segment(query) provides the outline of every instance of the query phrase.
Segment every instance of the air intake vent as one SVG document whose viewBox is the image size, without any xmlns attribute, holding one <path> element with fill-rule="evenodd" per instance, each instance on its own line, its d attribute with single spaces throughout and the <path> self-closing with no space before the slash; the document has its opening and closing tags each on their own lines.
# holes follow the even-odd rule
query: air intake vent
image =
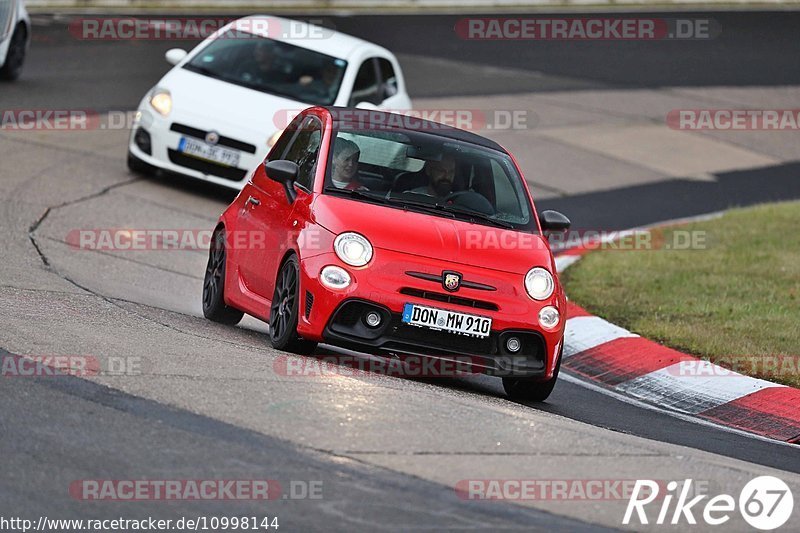
<svg viewBox="0 0 800 533">
<path fill-rule="evenodd" d="M 309 291 L 306 291 L 305 304 L 305 317 L 307 320 L 310 316 L 311 311 L 313 306 L 314 298 L 313 294 Z"/>
</svg>

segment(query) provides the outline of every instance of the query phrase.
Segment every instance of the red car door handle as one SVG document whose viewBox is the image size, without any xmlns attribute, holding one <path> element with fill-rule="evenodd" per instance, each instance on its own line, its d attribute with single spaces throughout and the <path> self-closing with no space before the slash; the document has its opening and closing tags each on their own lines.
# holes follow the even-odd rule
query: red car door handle
<svg viewBox="0 0 800 533">
<path fill-rule="evenodd" d="M 261 201 L 257 199 L 252 196 L 249 196 L 247 203 L 251 204 L 255 206 L 256 206 L 260 205 Z"/>
</svg>

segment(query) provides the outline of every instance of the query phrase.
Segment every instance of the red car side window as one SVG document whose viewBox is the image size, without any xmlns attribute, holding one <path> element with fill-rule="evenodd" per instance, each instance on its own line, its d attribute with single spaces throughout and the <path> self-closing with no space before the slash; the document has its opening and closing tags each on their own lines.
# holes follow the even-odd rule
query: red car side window
<svg viewBox="0 0 800 533">
<path fill-rule="evenodd" d="M 315 169 L 322 136 L 322 126 L 316 118 L 308 117 L 305 120 L 298 134 L 296 135 L 292 144 L 284 158 L 294 162 L 298 165 L 299 171 L 296 183 L 308 191 L 312 190 L 313 186 L 314 169 Z"/>
</svg>

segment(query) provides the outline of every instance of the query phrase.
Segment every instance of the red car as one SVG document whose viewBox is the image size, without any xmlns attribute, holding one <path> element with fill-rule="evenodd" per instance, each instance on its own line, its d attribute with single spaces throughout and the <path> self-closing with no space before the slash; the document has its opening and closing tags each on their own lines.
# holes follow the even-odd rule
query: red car
<svg viewBox="0 0 800 533">
<path fill-rule="evenodd" d="M 549 396 L 558 376 L 565 323 L 566 301 L 544 231 L 565 231 L 571 222 L 555 210 L 538 213 L 514 157 L 494 142 L 472 133 L 425 120 L 373 110 L 315 107 L 303 111 L 282 134 L 262 165 L 251 173 L 248 183 L 222 215 L 214 233 L 204 283 L 202 308 L 207 319 L 236 325 L 246 313 L 269 323 L 271 345 L 280 350 L 310 354 L 320 342 L 376 354 L 414 355 L 441 361 L 465 357 L 477 371 L 502 377 L 506 393 L 514 399 L 541 401 Z"/>
</svg>

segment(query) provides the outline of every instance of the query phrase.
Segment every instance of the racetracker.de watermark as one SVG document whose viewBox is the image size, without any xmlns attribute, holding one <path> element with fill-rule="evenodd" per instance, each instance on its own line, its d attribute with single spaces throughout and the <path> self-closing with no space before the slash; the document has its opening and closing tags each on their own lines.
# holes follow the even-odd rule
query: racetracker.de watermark
<svg viewBox="0 0 800 533">
<path fill-rule="evenodd" d="M 646 251 L 669 250 L 675 251 L 704 250 L 709 247 L 709 236 L 706 230 L 672 229 L 668 232 L 661 229 L 624 231 L 589 229 L 573 229 L 563 232 L 547 232 L 547 245 L 555 252 L 576 248 L 588 251 L 597 250 L 620 251 Z M 461 241 L 467 249 L 482 250 L 533 250 L 545 248 L 545 244 L 538 235 L 524 232 L 488 232 L 481 230 L 465 230 L 461 236 Z"/>
<path fill-rule="evenodd" d="M 800 128 L 800 109 L 673 109 L 666 115 L 666 123 L 670 129 L 692 131 L 706 131 L 710 130 L 723 131 L 790 131 L 797 132 Z"/>
<path fill-rule="evenodd" d="M 452 378 L 473 376 L 482 372 L 479 366 L 482 362 L 477 358 L 469 356 L 444 355 L 440 358 L 402 354 L 395 357 L 363 357 L 340 354 L 327 354 L 301 358 L 289 356 L 278 356 L 273 363 L 273 369 L 277 375 L 289 377 L 318 379 L 342 377 L 371 377 L 386 376 L 408 378 Z"/>
<path fill-rule="evenodd" d="M 86 251 L 122 252 L 137 251 L 204 251 L 209 250 L 214 231 L 205 229 L 115 228 L 97 228 L 95 229 L 73 229 L 67 233 L 65 241 L 71 248 Z M 284 243 L 278 242 L 275 233 L 257 230 L 234 230 L 224 232 L 224 240 L 221 242 L 227 250 L 281 250 L 294 243 L 305 249 L 318 250 L 322 248 L 321 240 L 322 232 L 315 230 L 308 230 L 301 233 L 295 238 L 288 238 Z"/>
<path fill-rule="evenodd" d="M 218 33 L 216 39 L 259 39 L 263 37 L 282 40 L 303 39 L 328 39 L 332 34 L 330 28 L 322 27 L 323 21 L 319 19 L 312 19 L 306 23 L 301 21 L 263 17 L 240 20 L 222 17 L 159 17 L 153 18 L 131 17 L 76 17 L 70 21 L 68 28 L 71 36 L 76 39 L 87 41 L 123 41 L 134 40 L 157 41 L 169 40 L 174 41 L 204 39 L 215 34 L 233 22 L 231 28 L 238 31 L 229 33 Z"/>
<path fill-rule="evenodd" d="M 53 377 L 66 376 L 83 377 L 103 375 L 103 376 L 142 375 L 142 361 L 140 357 L 123 356 L 113 356 L 101 358 L 90 355 L 27 355 L 1 354 L 0 359 L 0 377 Z"/>
<path fill-rule="evenodd" d="M 472 17 L 459 19 L 453 29 L 459 38 L 467 40 L 576 40 L 580 41 L 637 40 L 691 40 L 716 38 L 721 32 L 721 26 L 714 19 L 700 18 L 598 17 L 524 17 L 520 18 Z"/>
<path fill-rule="evenodd" d="M 691 358 L 680 361 L 676 364 L 669 366 L 666 371 L 673 376 L 705 379 L 728 378 L 738 378 L 744 375 L 758 376 L 765 379 L 787 379 L 800 377 L 800 355 L 767 354 L 765 355 L 721 355 L 711 357 L 709 361 Z"/>
<path fill-rule="evenodd" d="M 87 479 L 71 481 L 68 491 L 73 499 L 84 501 L 113 501 L 130 502 L 153 501 L 213 501 L 217 500 L 232 501 L 260 501 L 281 499 L 300 500 L 323 500 L 323 480 L 289 480 L 286 484 L 274 479 Z"/>
<path fill-rule="evenodd" d="M 0 131 L 9 132 L 29 132 L 52 131 L 72 132 L 106 130 L 131 130 L 136 120 L 136 113 L 127 111 L 115 110 L 104 112 L 88 109 L 23 109 L 0 109 Z"/>
<path fill-rule="evenodd" d="M 455 491 L 458 497 L 465 500 L 501 500 L 524 501 L 606 501 L 629 500 L 634 494 L 638 480 L 634 479 L 469 479 L 456 482 Z M 695 485 L 695 489 L 700 493 L 707 493 L 711 482 L 703 482 Z M 657 481 L 655 487 L 649 487 L 649 494 L 667 486 L 668 481 Z"/>
<path fill-rule="evenodd" d="M 379 111 L 364 109 L 331 109 L 331 115 L 341 129 L 366 130 L 380 130 L 397 128 L 436 132 L 446 128 L 456 128 L 468 131 L 518 131 L 533 129 L 538 121 L 538 116 L 535 112 L 525 109 L 506 109 L 426 108 L 428 109 L 383 109 Z M 280 129 L 286 128 L 302 109 L 282 109 L 276 112 L 273 117 L 274 125 Z"/>
<path fill-rule="evenodd" d="M 674 229 L 667 231 L 656 228 L 651 230 L 613 231 L 586 229 L 575 229 L 564 232 L 554 232 L 546 234 L 546 242 L 540 235 L 524 232 L 497 232 L 480 229 L 459 229 L 458 240 L 468 250 L 537 250 L 549 248 L 555 252 L 576 248 L 584 250 L 639 251 L 669 250 L 673 251 L 704 250 L 710 247 L 709 233 L 704 230 Z M 69 230 L 64 241 L 74 249 L 88 251 L 121 252 L 136 251 L 204 251 L 209 249 L 213 234 L 213 230 L 184 228 L 96 228 Z M 295 245 L 307 250 L 320 250 L 332 245 L 331 234 L 315 229 L 308 229 L 282 242 L 274 233 L 260 230 L 233 230 L 224 232 L 224 248 L 231 250 L 282 250 Z"/>
</svg>

